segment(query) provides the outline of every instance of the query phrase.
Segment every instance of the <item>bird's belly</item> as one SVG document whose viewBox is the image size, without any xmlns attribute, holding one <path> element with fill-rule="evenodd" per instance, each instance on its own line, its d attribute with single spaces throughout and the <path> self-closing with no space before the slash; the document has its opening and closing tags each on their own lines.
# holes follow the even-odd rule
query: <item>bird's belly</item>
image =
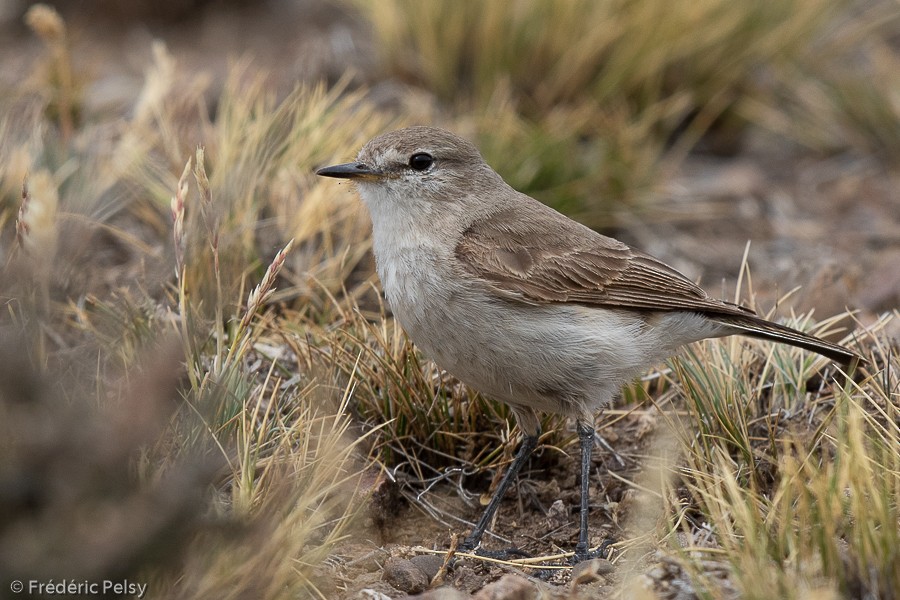
<svg viewBox="0 0 900 600">
<path fill-rule="evenodd" d="M 685 343 L 717 334 L 701 316 L 687 312 L 660 313 L 648 327 L 648 315 L 622 310 L 557 303 L 533 305 L 503 299 L 493 294 L 487 284 L 452 270 L 453 257 L 440 254 L 437 250 L 395 246 L 376 248 L 379 276 L 395 316 L 416 345 L 438 365 L 474 389 L 494 399 L 538 410 L 585 418 L 609 403 L 622 385 Z"/>
<path fill-rule="evenodd" d="M 572 306 L 534 306 L 493 299 L 470 288 L 459 288 L 436 294 L 416 294 L 419 302 L 409 303 L 409 296 L 388 298 L 401 325 L 420 349 L 441 367 L 471 387 L 494 399 L 539 410 L 579 417 L 594 413 L 616 393 L 623 382 L 634 376 L 646 360 L 647 349 L 640 347 L 639 320 L 623 318 L 616 312 Z"/>
</svg>

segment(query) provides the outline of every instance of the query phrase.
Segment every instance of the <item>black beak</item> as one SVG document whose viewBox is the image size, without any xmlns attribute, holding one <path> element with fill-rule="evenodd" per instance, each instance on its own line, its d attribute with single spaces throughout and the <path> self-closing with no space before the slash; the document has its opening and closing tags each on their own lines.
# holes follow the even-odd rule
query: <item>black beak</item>
<svg viewBox="0 0 900 600">
<path fill-rule="evenodd" d="M 378 175 L 378 172 L 374 170 L 366 164 L 358 162 L 353 162 L 320 168 L 316 171 L 316 175 L 328 177 L 348 179 L 368 178 Z"/>
</svg>

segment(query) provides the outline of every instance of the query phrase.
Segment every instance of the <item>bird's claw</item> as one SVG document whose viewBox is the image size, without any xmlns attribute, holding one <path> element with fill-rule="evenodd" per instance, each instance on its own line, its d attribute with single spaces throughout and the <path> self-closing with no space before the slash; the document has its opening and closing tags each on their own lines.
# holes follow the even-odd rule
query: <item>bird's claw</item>
<svg viewBox="0 0 900 600">
<path fill-rule="evenodd" d="M 489 558 L 500 560 L 507 560 L 511 558 L 531 558 L 532 555 L 518 548 L 510 548 L 499 550 L 487 550 L 480 547 L 471 547 L 466 544 L 462 544 L 457 548 L 456 553 L 462 553 L 473 554 L 480 557 Z"/>
<path fill-rule="evenodd" d="M 585 547 L 576 546 L 575 554 L 571 557 L 570 562 L 573 566 L 585 561 L 599 558 L 608 559 L 610 554 L 610 547 L 614 541 L 610 539 L 607 539 L 602 542 L 600 546 L 593 550 L 591 550 Z"/>
</svg>

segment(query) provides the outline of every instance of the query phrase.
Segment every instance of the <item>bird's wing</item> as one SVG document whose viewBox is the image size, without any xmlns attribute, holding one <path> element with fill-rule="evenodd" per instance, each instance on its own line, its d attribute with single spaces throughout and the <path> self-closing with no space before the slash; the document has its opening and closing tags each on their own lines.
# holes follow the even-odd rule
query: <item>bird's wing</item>
<svg viewBox="0 0 900 600">
<path fill-rule="evenodd" d="M 699 287 L 675 269 L 614 239 L 602 235 L 573 221 L 558 219 L 550 208 L 531 205 L 524 218 L 521 210 L 507 209 L 475 222 L 466 230 L 455 251 L 464 268 L 491 286 L 496 293 L 508 299 L 533 304 L 568 303 L 656 311 L 687 310 L 724 315 L 753 315 L 749 309 L 711 298 Z"/>
</svg>

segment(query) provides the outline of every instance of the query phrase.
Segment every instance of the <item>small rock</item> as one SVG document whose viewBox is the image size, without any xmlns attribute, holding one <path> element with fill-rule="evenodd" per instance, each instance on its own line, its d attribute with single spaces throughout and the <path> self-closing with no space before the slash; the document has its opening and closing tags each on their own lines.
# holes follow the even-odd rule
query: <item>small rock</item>
<svg viewBox="0 0 900 600">
<path fill-rule="evenodd" d="M 359 600 L 393 600 L 391 597 L 381 592 L 374 589 L 369 588 L 365 588 L 358 591 L 355 598 Z"/>
<path fill-rule="evenodd" d="M 422 555 L 417 555 L 410 559 L 410 562 L 417 566 L 423 573 L 429 582 L 431 582 L 438 572 L 443 564 L 444 558 L 443 556 L 430 554 L 424 554 Z"/>
<path fill-rule="evenodd" d="M 610 561 L 600 558 L 595 558 L 578 563 L 573 569 L 572 580 L 573 584 L 584 584 L 603 580 L 603 576 L 613 572 L 615 568 Z"/>
<path fill-rule="evenodd" d="M 452 577 L 452 583 L 453 587 L 471 595 L 485 586 L 489 581 L 483 569 L 477 571 L 471 566 L 462 563 L 457 565 L 453 570 Z"/>
<path fill-rule="evenodd" d="M 385 581 L 381 580 L 379 575 L 374 573 L 368 573 L 363 576 L 356 578 L 352 580 L 352 586 L 360 590 L 352 596 L 352 600 L 392 600 L 405 595 Z M 325 597 L 331 597 L 338 594 L 335 592 Z"/>
<path fill-rule="evenodd" d="M 475 594 L 473 600 L 535 600 L 538 596 L 537 589 L 529 582 L 525 579 L 518 576 L 507 574 L 497 581 L 484 587 Z"/>
<path fill-rule="evenodd" d="M 597 563 L 597 572 L 602 575 L 606 575 L 611 573 L 615 571 L 615 565 L 608 560 L 599 558 L 593 560 Z"/>
<path fill-rule="evenodd" d="M 384 560 L 390 557 L 390 553 L 381 548 L 370 551 L 355 559 L 347 563 L 346 567 L 360 569 L 368 573 L 372 573 L 381 570 Z"/>
<path fill-rule="evenodd" d="M 410 594 L 419 593 L 427 589 L 430 581 L 422 570 L 417 565 L 406 559 L 394 557 L 388 560 L 385 565 L 383 572 L 382 579 L 397 589 Z"/>
<path fill-rule="evenodd" d="M 549 518 L 559 520 L 566 520 L 568 517 L 568 513 L 567 509 L 565 505 L 561 499 L 556 499 L 553 503 L 548 510 L 547 515 Z"/>
<path fill-rule="evenodd" d="M 367 515 L 372 519 L 372 523 L 379 531 L 383 537 L 390 538 L 389 526 L 402 510 L 405 501 L 400 493 L 400 486 L 393 480 L 386 477 L 379 471 L 370 470 L 365 472 L 361 484 L 364 492 L 369 499 L 367 507 Z"/>
<path fill-rule="evenodd" d="M 410 597 L 410 600 L 471 600 L 472 597 L 468 594 L 450 587 L 442 587 L 436 589 L 427 591 L 422 594 Z"/>
</svg>

